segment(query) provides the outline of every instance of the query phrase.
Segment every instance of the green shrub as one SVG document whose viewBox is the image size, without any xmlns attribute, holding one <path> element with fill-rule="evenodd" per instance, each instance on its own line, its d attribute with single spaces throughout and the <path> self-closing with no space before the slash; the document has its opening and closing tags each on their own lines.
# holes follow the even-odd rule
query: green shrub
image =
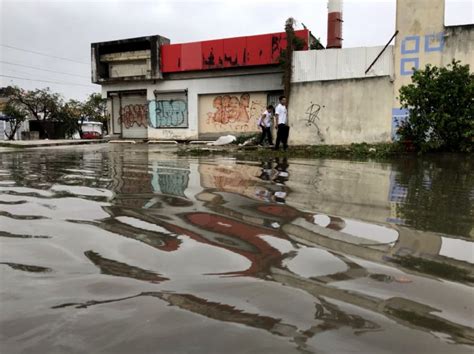
<svg viewBox="0 0 474 354">
<path fill-rule="evenodd" d="M 417 150 L 426 151 L 440 150 L 447 151 L 461 151 L 468 152 L 473 151 L 474 137 L 474 74 L 470 73 L 469 65 L 460 65 L 459 61 L 454 60 L 446 67 L 439 68 L 435 66 L 427 65 L 424 69 L 414 71 L 411 84 L 401 87 L 400 92 L 400 100 L 402 107 L 409 110 L 409 119 L 399 127 L 398 133 L 403 141 L 411 141 Z"/>
</svg>

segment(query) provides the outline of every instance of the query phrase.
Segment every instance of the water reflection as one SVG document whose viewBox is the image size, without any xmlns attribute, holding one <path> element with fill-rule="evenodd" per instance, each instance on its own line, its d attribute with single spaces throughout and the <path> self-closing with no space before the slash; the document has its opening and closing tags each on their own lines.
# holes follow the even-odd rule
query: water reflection
<svg viewBox="0 0 474 354">
<path fill-rule="evenodd" d="M 393 204 L 395 220 L 422 230 L 428 230 L 471 238 L 474 237 L 473 229 L 474 211 L 474 162 L 473 157 L 468 155 L 461 158 L 449 154 L 435 157 L 415 158 L 394 162 L 394 171 L 391 177 L 391 183 L 390 200 Z"/>
<path fill-rule="evenodd" d="M 101 273 L 114 276 L 128 277 L 140 280 L 153 282 L 155 283 L 163 281 L 168 280 L 168 279 L 157 274 L 151 271 L 146 270 L 136 267 L 120 262 L 105 258 L 96 253 L 92 251 L 86 251 L 84 255 L 101 270 Z"/>
<path fill-rule="evenodd" d="M 0 264 L 9 266 L 9 267 L 13 269 L 22 271 L 27 272 L 42 273 L 49 272 L 53 271 L 50 268 L 37 266 L 35 265 L 29 265 L 14 263 L 4 262 L 0 262 Z"/>
<path fill-rule="evenodd" d="M 360 350 L 373 351 L 370 336 L 381 334 L 375 341 L 387 341 L 383 333 L 405 341 L 413 330 L 423 334 L 422 344 L 427 348 L 455 348 L 461 352 L 474 343 L 472 315 L 473 260 L 465 250 L 471 249 L 472 219 L 472 180 L 466 173 L 470 162 L 458 165 L 455 190 L 468 195 L 450 218 L 429 222 L 423 209 L 416 215 L 413 206 L 421 207 L 425 202 L 418 199 L 429 198 L 431 205 L 445 199 L 451 190 L 444 174 L 429 169 L 444 169 L 438 165 L 422 163 L 406 170 L 403 164 L 384 165 L 338 161 L 289 161 L 285 158 L 248 162 L 229 159 L 176 160 L 174 156 L 145 146 L 85 148 L 49 154 L 45 152 L 19 152 L 1 156 L 0 180 L 7 182 L 0 190 L 0 240 L 6 247 L 0 256 L 11 269 L 59 269 L 47 284 L 67 284 L 77 291 L 73 294 L 62 289 L 50 304 L 39 311 L 45 316 L 53 310 L 96 307 L 100 305 L 119 306 L 127 302 L 151 297 L 178 310 L 229 325 L 237 324 L 284 338 L 299 352 L 316 352 L 315 338 L 343 338 L 348 327 L 356 336 L 364 336 Z M 416 178 L 416 168 L 430 170 L 430 181 Z M 84 283 L 97 284 L 103 293 L 85 290 Z M 36 257 L 49 260 L 39 266 L 26 266 Z M 429 212 L 434 218 L 446 210 L 436 207 Z M 6 282 L 14 282 L 15 275 L 7 273 Z M 11 306 L 25 306 L 14 300 L 10 300 Z M 421 194 L 417 183 L 427 186 Z M 47 298 L 49 289 L 38 290 Z M 123 285 L 123 290 L 110 290 Z"/>
</svg>

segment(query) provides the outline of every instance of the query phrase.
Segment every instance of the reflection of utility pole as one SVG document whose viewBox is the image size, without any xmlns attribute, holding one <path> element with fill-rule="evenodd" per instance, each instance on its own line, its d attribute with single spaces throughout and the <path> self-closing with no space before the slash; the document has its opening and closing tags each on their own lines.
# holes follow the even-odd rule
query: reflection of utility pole
<svg viewBox="0 0 474 354">
<path fill-rule="evenodd" d="M 277 268 L 271 268 L 271 275 L 273 279 L 280 283 L 299 289 L 303 290 L 316 297 L 325 297 L 351 304 L 386 316 L 405 326 L 429 332 L 440 332 L 449 335 L 456 343 L 473 345 L 474 341 L 474 334 L 471 328 L 450 321 L 432 314 L 438 310 L 429 306 L 403 298 L 394 297 L 384 300 L 354 292 L 340 289 L 328 286 L 313 280 L 302 277 L 288 271 Z"/>
<path fill-rule="evenodd" d="M 137 295 L 114 299 L 102 300 L 99 301 L 93 300 L 81 303 L 69 303 L 57 305 L 51 308 L 58 309 L 67 307 L 86 308 L 92 306 L 123 301 L 145 296 L 154 297 L 166 302 L 170 305 L 217 321 L 243 325 L 247 327 L 261 329 L 278 336 L 288 338 L 297 345 L 298 349 L 305 351 L 307 347 L 306 342 L 316 334 L 327 331 L 349 326 L 360 331 L 371 331 L 379 329 L 378 325 L 359 316 L 347 314 L 341 310 L 336 306 L 321 298 L 318 298 L 319 302 L 315 306 L 315 314 L 314 319 L 318 324 L 313 326 L 308 330 L 299 329 L 297 325 L 283 322 L 281 318 L 276 318 L 269 316 L 252 313 L 237 308 L 233 306 L 217 302 L 213 302 L 203 298 L 190 294 L 182 294 L 173 292 L 159 291 L 154 292 L 143 292 Z"/>
</svg>

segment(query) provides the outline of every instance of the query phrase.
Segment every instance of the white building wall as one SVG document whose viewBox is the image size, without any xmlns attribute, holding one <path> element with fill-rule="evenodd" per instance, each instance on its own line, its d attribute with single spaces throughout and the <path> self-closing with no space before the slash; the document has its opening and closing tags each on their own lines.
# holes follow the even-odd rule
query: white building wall
<svg viewBox="0 0 474 354">
<path fill-rule="evenodd" d="M 382 52 L 384 46 L 377 46 L 375 47 L 368 47 L 336 49 L 321 50 L 301 51 L 294 52 L 293 60 L 294 66 L 293 71 L 292 82 L 297 83 L 301 82 L 334 80 L 356 78 L 360 78 L 380 76 L 393 76 L 393 46 L 388 46 L 367 74 L 365 72 L 378 55 Z"/>
<path fill-rule="evenodd" d="M 5 132 L 9 133 L 10 131 L 10 126 L 9 122 L 4 121 L 0 119 L 0 140 L 6 140 L 8 139 L 5 133 Z M 21 125 L 17 130 L 15 134 L 15 140 L 22 140 L 22 132 L 27 131 L 28 131 L 28 122 L 26 121 L 21 124 Z"/>
<path fill-rule="evenodd" d="M 253 74 L 236 76 L 183 79 L 168 79 L 154 83 L 146 82 L 127 82 L 105 85 L 102 86 L 102 93 L 103 97 L 107 97 L 107 92 L 113 92 L 146 89 L 147 93 L 147 100 L 151 101 L 155 100 L 155 91 L 164 93 L 175 92 L 180 96 L 184 90 L 187 90 L 188 128 L 168 128 L 164 129 L 148 126 L 148 139 L 199 139 L 198 128 L 198 119 L 203 119 L 208 117 L 199 117 L 199 110 L 198 103 L 199 95 L 214 94 L 276 91 L 282 89 L 281 73 L 267 73 L 265 74 Z"/>
</svg>

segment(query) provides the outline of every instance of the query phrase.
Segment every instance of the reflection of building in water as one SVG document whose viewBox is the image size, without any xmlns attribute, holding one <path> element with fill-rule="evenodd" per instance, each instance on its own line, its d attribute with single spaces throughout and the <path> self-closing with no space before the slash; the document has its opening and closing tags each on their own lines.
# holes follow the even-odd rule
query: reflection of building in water
<svg viewBox="0 0 474 354">
<path fill-rule="evenodd" d="M 254 198 L 258 191 L 257 187 L 259 184 L 258 176 L 260 175 L 260 167 L 256 166 L 242 165 L 238 165 L 234 164 L 230 165 L 218 164 L 220 165 L 210 164 L 201 164 L 199 166 L 199 171 L 201 179 L 201 186 L 204 188 L 216 188 L 220 190 L 245 195 Z"/>
<path fill-rule="evenodd" d="M 390 204 L 387 198 L 389 187 L 389 181 L 390 169 L 380 164 L 359 164 L 351 161 L 329 160 L 314 160 L 310 163 L 298 165 L 298 168 L 292 169 L 292 177 L 284 184 L 293 191 L 287 195 L 286 203 L 300 209 L 323 211 L 328 214 L 384 223 L 390 215 Z"/>
<path fill-rule="evenodd" d="M 357 288 L 344 287 L 341 283 L 362 284 L 368 281 L 397 281 L 390 274 L 372 273 L 366 262 L 375 262 L 379 267 L 396 268 L 408 274 L 409 281 L 418 282 L 422 276 L 424 281 L 439 284 L 439 278 L 465 284 L 472 283 L 472 264 L 467 260 L 450 258 L 449 249 L 458 245 L 447 243 L 436 234 L 420 232 L 402 226 L 390 227 L 318 213 L 318 208 L 310 209 L 307 204 L 302 208 L 294 207 L 298 202 L 289 186 L 297 186 L 298 196 L 307 200 L 316 196 L 315 191 L 303 193 L 296 174 L 302 173 L 296 168 L 289 181 L 284 165 L 274 169 L 270 180 L 260 179 L 261 167 L 240 165 L 229 161 L 218 164 L 186 164 L 158 160 L 152 161 L 153 185 L 154 193 L 148 194 L 147 208 L 126 208 L 122 206 L 110 211 L 116 221 L 121 222 L 124 216 L 136 220 L 123 232 L 113 227 L 112 218 L 105 228 L 135 239 L 161 251 L 174 252 L 189 238 L 202 244 L 223 249 L 246 258 L 250 263 L 249 267 L 233 269 L 222 274 L 254 277 L 273 281 L 306 291 L 318 299 L 335 300 L 383 315 L 405 326 L 427 332 L 438 330 L 443 336 L 459 343 L 466 343 L 473 340 L 465 326 L 447 320 L 435 312 L 443 310 L 434 303 L 428 306 L 418 300 L 414 291 L 403 295 L 380 296 Z M 367 180 L 371 183 L 386 178 L 385 171 L 376 174 L 367 166 L 362 174 L 356 163 L 355 168 L 328 173 L 324 172 L 326 166 L 320 165 L 323 172 L 316 183 L 323 196 L 327 196 L 326 185 L 331 191 L 351 187 L 349 181 L 357 180 L 356 187 L 367 187 Z M 234 318 L 233 309 L 223 303 L 220 308 L 218 303 L 184 294 L 166 298 L 174 305 L 199 314 L 207 306 L 214 311 L 210 317 L 226 319 L 236 323 L 257 320 L 253 314 L 245 315 L 237 310 Z M 330 264 L 343 263 L 343 269 L 331 267 L 315 275 L 303 275 L 286 261 L 301 261 L 302 249 L 318 249 L 326 254 Z M 355 194 L 357 201 L 367 201 L 365 211 L 370 210 L 372 201 L 385 197 L 384 221 L 388 210 L 388 183 L 381 187 L 376 183 L 375 191 L 385 191 L 381 197 L 371 192 Z M 287 191 L 291 204 L 277 204 L 274 199 L 264 201 L 255 196 L 262 189 L 270 191 Z M 285 323 L 293 338 L 303 341 L 300 328 L 291 322 Z M 264 329 L 275 334 L 283 323 L 273 321 Z M 327 329 L 315 326 L 303 333 L 309 337 Z M 317 306 L 315 318 L 322 318 L 332 313 L 330 309 L 326 313 Z M 120 267 L 111 260 L 101 260 L 101 266 Z M 146 223 L 156 231 L 143 231 L 139 221 Z M 307 181 L 310 170 L 305 170 L 302 181 Z M 349 196 L 350 192 L 338 191 L 340 196 Z M 160 174 L 172 176 L 160 179 Z M 143 272 L 143 277 L 154 276 Z M 368 173 L 368 180 L 362 179 Z"/>
<path fill-rule="evenodd" d="M 177 160 L 179 161 L 154 161 L 152 164 L 152 171 L 153 177 L 151 183 L 155 192 L 182 197 L 185 197 L 185 191 L 188 187 L 189 182 L 190 168 L 187 162 Z"/>
<path fill-rule="evenodd" d="M 399 205 L 405 201 L 408 192 L 408 188 L 398 183 L 397 178 L 396 179 L 398 173 L 392 171 L 390 174 L 390 181 L 389 194 L 388 198 L 390 202 L 390 216 L 387 221 L 400 224 L 403 224 L 403 220 L 399 209 Z"/>
<path fill-rule="evenodd" d="M 152 193 L 151 176 L 148 170 L 148 148 L 145 146 L 132 147 L 124 146 L 115 146 L 114 148 L 121 150 L 121 153 L 112 153 L 110 161 L 110 173 L 112 181 L 111 189 L 117 194 L 124 195 L 129 194 Z"/>
<path fill-rule="evenodd" d="M 395 296 L 383 298 L 372 296 L 365 292 L 340 288 L 334 283 L 342 281 L 366 281 L 372 274 L 353 257 L 391 266 L 395 266 L 415 277 L 419 276 L 446 279 L 465 283 L 469 282 L 469 264 L 439 256 L 441 245 L 436 235 L 426 235 L 398 225 L 399 237 L 396 231 L 380 226 L 322 214 L 305 212 L 291 206 L 259 201 L 250 191 L 263 183 L 258 179 L 258 168 L 246 177 L 225 166 L 203 165 L 208 167 L 200 170 L 200 183 L 208 183 L 206 189 L 192 195 L 187 192 L 189 204 L 169 204 L 158 213 L 149 209 L 117 209 L 114 216 L 127 216 L 160 227 L 169 233 L 151 232 L 147 235 L 137 227 L 135 232 L 130 228 L 130 236 L 164 251 L 173 252 L 181 244 L 171 242 L 173 238 L 182 235 L 181 242 L 188 237 L 198 242 L 230 251 L 248 259 L 251 263 L 249 268 L 222 273 L 228 275 L 240 275 L 272 280 L 307 292 L 318 298 L 333 299 L 381 314 L 405 326 L 429 332 L 435 330 L 438 324 L 445 324 L 449 327 L 438 328 L 446 337 L 460 343 L 473 341 L 466 327 L 438 316 L 436 306 L 429 307 L 409 296 L 402 298 Z M 283 262 L 297 257 L 303 245 L 327 250 L 328 256 L 345 264 L 345 270 L 323 273 L 314 278 L 302 275 L 287 268 Z M 182 294 L 167 298 L 174 305 L 199 314 L 206 305 L 213 309 L 213 316 L 225 318 L 232 322 L 241 323 L 247 318 L 256 320 L 252 314 L 234 317 L 233 309 L 223 303 L 222 308 L 216 303 Z M 327 328 L 316 325 L 304 333 L 290 321 L 285 329 L 292 332 L 290 336 L 302 342 Z M 322 319 L 333 312 L 317 306 L 315 317 Z M 283 323 L 272 321 L 265 330 L 275 334 Z M 176 170 L 177 166 L 158 163 L 153 170 Z M 354 321 L 367 329 L 377 328 L 359 318 Z M 155 194 L 156 203 L 166 203 L 162 196 Z M 447 275 L 437 271 L 443 266 L 452 273 Z M 231 179 L 237 176 L 248 180 L 235 182 Z M 336 325 L 337 319 L 331 318 L 328 323 Z M 224 181 L 233 181 L 228 190 Z M 278 185 L 270 182 L 262 182 L 267 186 Z M 277 247 L 287 243 L 288 249 Z M 213 179 L 214 173 L 223 178 Z M 116 266 L 107 259 L 105 264 Z M 193 173 L 189 172 L 188 178 L 193 179 Z M 184 200 L 181 196 L 172 198 Z"/>
<path fill-rule="evenodd" d="M 146 270 L 120 262 L 103 257 L 95 252 L 91 251 L 87 251 L 83 254 L 88 258 L 100 269 L 102 274 L 131 278 L 139 280 L 152 282 L 156 283 L 168 280 L 170 280 L 152 271 Z"/>
<path fill-rule="evenodd" d="M 175 251 L 179 248 L 181 241 L 172 233 L 163 229 L 164 232 L 159 232 L 155 230 L 148 230 L 131 225 L 120 221 L 121 217 L 125 217 L 134 218 L 135 220 L 148 222 L 155 225 L 155 219 L 149 217 L 146 212 L 141 207 L 147 200 L 138 199 L 141 203 L 140 208 L 136 208 L 134 204 L 129 205 L 130 198 L 119 201 L 118 206 L 108 207 L 103 208 L 110 214 L 110 217 L 102 220 L 97 226 L 108 231 L 143 243 L 154 248 L 167 252 Z"/>
<path fill-rule="evenodd" d="M 472 161 L 468 159 L 444 158 L 439 156 L 435 158 L 429 157 L 397 161 L 392 164 L 393 170 L 390 176 L 390 190 L 389 199 L 392 205 L 392 213 L 390 221 L 394 221 L 398 223 L 408 225 L 419 230 L 429 230 L 455 236 L 471 241 L 473 233 L 472 221 L 473 217 L 473 204 L 474 178 L 472 178 Z"/>
<path fill-rule="evenodd" d="M 261 238 L 260 235 L 269 235 L 279 238 L 283 237 L 280 233 L 234 219 L 215 214 L 200 212 L 194 213 L 187 213 L 183 215 L 184 219 L 187 223 L 202 230 L 199 234 L 185 233 L 197 241 L 202 242 L 233 251 L 245 257 L 251 262 L 251 266 L 247 270 L 234 272 L 225 274 L 230 274 L 254 276 L 263 276 L 268 273 L 271 266 L 279 266 L 283 257 L 282 253 Z M 213 240 L 207 237 L 208 233 L 203 231 L 208 231 L 215 234 L 228 236 L 229 241 L 221 238 Z M 242 243 L 246 247 L 241 247 Z"/>
</svg>

